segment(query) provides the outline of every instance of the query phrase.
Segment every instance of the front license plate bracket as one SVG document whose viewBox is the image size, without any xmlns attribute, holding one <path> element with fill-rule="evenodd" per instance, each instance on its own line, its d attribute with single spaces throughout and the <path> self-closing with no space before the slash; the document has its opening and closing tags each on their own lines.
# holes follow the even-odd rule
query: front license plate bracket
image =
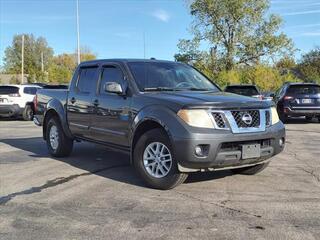
<svg viewBox="0 0 320 240">
<path fill-rule="evenodd" d="M 261 148 L 260 144 L 245 144 L 247 145 L 242 145 L 242 159 L 257 158 L 259 158 L 261 153 L 260 152 Z"/>
</svg>

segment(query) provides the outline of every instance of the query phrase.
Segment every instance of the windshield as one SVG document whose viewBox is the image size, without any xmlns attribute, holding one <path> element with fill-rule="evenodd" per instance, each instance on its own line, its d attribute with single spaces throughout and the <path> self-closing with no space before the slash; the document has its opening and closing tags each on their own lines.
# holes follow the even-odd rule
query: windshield
<svg viewBox="0 0 320 240">
<path fill-rule="evenodd" d="M 190 66 L 178 63 L 150 62 L 129 62 L 128 64 L 131 71 L 135 79 L 137 85 L 140 91 L 167 91 L 174 90 L 211 91 L 219 91 L 217 87 L 212 83 L 204 76 L 196 70 Z"/>
<path fill-rule="evenodd" d="M 292 85 L 294 86 L 290 86 L 288 90 L 288 94 L 319 94 L 320 92 L 320 86 L 316 85 Z"/>
<path fill-rule="evenodd" d="M 255 87 L 253 86 L 228 86 L 225 91 L 228 92 L 240 95 L 248 96 L 252 96 L 259 95 L 259 93 Z"/>
</svg>

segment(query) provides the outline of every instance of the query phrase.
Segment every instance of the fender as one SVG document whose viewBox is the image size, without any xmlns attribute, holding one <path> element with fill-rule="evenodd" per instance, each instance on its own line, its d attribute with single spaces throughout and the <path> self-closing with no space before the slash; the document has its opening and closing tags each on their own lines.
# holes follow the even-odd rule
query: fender
<svg viewBox="0 0 320 240">
<path fill-rule="evenodd" d="M 174 111 L 164 106 L 160 105 L 150 105 L 140 110 L 134 118 L 132 124 L 131 131 L 129 131 L 129 135 L 131 150 L 130 148 L 131 154 L 130 153 L 132 163 L 133 142 L 136 131 L 140 125 L 147 121 L 153 121 L 157 123 L 162 126 L 167 133 L 172 144 L 174 142 L 174 138 L 177 137 L 183 138 L 187 137 L 189 133 L 186 128 L 184 123 L 177 115 Z"/>
<path fill-rule="evenodd" d="M 48 113 L 52 111 L 52 110 L 57 114 L 59 118 L 64 132 L 68 137 L 73 138 L 73 137 L 69 129 L 68 123 L 67 120 L 67 115 L 64 107 L 60 101 L 56 99 L 51 99 L 47 104 L 45 113 L 44 114 L 44 119 L 46 119 Z"/>
</svg>

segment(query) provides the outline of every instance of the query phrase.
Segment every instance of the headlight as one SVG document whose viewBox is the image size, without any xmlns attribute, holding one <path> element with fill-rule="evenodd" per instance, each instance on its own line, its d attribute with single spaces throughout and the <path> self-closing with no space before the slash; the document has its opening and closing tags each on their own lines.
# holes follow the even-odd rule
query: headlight
<svg viewBox="0 0 320 240">
<path fill-rule="evenodd" d="M 273 125 L 279 122 L 279 117 L 277 111 L 275 107 L 271 107 L 271 119 L 272 117 L 271 121 L 272 125 Z"/>
<path fill-rule="evenodd" d="M 194 127 L 205 128 L 214 128 L 213 122 L 212 121 L 207 112 L 208 111 L 196 109 L 182 109 L 176 114 L 189 125 Z"/>
</svg>

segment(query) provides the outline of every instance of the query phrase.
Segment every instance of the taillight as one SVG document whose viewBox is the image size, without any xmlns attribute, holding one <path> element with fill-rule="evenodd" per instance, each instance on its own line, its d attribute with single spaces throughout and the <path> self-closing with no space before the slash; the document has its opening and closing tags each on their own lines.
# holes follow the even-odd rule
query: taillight
<svg viewBox="0 0 320 240">
<path fill-rule="evenodd" d="M 290 100 L 294 98 L 291 96 L 284 96 L 284 100 Z"/>
<path fill-rule="evenodd" d="M 34 112 L 38 111 L 37 110 L 37 106 L 38 102 L 37 100 L 37 96 L 36 94 L 33 100 L 34 108 Z"/>
<path fill-rule="evenodd" d="M 18 93 L 13 93 L 8 95 L 11 97 L 20 97 L 22 96 Z"/>
</svg>

